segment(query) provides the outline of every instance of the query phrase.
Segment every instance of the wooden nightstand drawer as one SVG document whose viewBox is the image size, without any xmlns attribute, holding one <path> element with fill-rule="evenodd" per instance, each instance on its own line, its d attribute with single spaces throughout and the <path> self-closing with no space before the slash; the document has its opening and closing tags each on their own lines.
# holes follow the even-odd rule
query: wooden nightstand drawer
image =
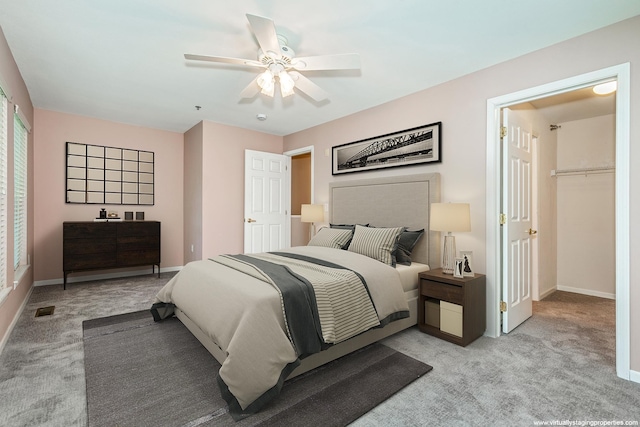
<svg viewBox="0 0 640 427">
<path fill-rule="evenodd" d="M 462 305 L 464 296 L 463 287 L 433 281 L 422 279 L 421 282 L 421 293 L 437 299 L 447 301 L 455 304 Z"/>
</svg>

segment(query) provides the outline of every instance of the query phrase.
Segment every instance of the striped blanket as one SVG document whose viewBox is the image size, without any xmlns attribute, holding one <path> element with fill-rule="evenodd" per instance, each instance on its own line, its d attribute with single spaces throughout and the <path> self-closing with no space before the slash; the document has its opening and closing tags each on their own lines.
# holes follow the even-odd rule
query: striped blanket
<svg viewBox="0 0 640 427">
<path fill-rule="evenodd" d="M 241 270 L 247 270 L 237 265 L 238 262 L 251 265 L 256 270 L 253 275 L 278 289 L 282 303 L 287 331 L 299 357 L 315 353 L 325 348 L 324 344 L 335 344 L 350 338 L 380 324 L 376 311 L 363 278 L 355 272 L 333 263 L 310 257 L 293 257 L 286 253 L 264 253 L 248 255 L 224 255 L 211 259 L 229 267 Z"/>
</svg>

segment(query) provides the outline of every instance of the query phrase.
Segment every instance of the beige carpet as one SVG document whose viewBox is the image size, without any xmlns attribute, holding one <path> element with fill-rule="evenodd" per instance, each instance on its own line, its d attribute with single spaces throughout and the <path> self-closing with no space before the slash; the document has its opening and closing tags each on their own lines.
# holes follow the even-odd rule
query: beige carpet
<svg viewBox="0 0 640 427">
<path fill-rule="evenodd" d="M 353 426 L 417 426 L 430 425 L 485 426 L 533 426 L 535 422 L 561 420 L 640 420 L 640 385 L 617 378 L 615 370 L 615 301 L 558 292 L 534 306 L 534 316 L 508 335 L 497 339 L 483 337 L 463 348 L 424 334 L 413 328 L 384 340 L 386 345 L 433 366 L 434 370 L 411 384 L 354 422 Z M 62 291 L 62 285 L 41 287 L 35 289 L 0 358 L 0 426 L 87 426 L 81 325 L 83 320 L 146 309 L 157 291 L 170 277 L 163 272 L 161 279 L 149 276 L 70 285 L 68 291 Z M 35 319 L 35 309 L 48 305 L 57 305 L 54 316 Z"/>
</svg>

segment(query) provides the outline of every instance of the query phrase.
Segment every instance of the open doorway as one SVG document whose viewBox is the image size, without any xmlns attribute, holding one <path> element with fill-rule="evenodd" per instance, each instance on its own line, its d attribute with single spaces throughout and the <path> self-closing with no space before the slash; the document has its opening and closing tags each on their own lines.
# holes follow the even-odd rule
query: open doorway
<svg viewBox="0 0 640 427">
<path fill-rule="evenodd" d="M 500 166 L 500 128 L 499 113 L 502 108 L 576 90 L 609 80 L 618 80 L 618 92 L 616 97 L 615 144 L 615 163 L 616 167 L 615 182 L 615 222 L 616 226 L 615 249 L 616 253 L 615 266 L 616 322 L 616 367 L 617 375 L 628 380 L 630 376 L 630 309 L 628 305 L 630 288 L 629 275 L 630 262 L 629 235 L 629 197 L 630 175 L 629 155 L 630 147 L 629 135 L 630 113 L 630 67 L 627 63 L 495 98 L 489 99 L 487 103 L 487 237 L 486 247 L 487 261 L 486 269 L 489 286 L 487 298 L 488 308 L 488 335 L 496 337 L 500 335 L 500 327 L 501 275 L 503 260 L 500 249 L 501 228 L 498 221 L 501 211 L 500 199 L 502 194 Z"/>
<path fill-rule="evenodd" d="M 301 222 L 301 204 L 313 204 L 313 180 L 314 175 L 313 158 L 313 146 L 310 146 L 286 152 L 283 154 L 291 157 L 291 170 L 290 174 L 291 190 L 291 246 L 303 246 L 308 243 L 310 234 L 309 230 L 310 224 Z"/>
<path fill-rule="evenodd" d="M 532 299 L 538 301 L 557 290 L 611 299 L 615 299 L 615 159 L 615 91 L 601 95 L 594 93 L 594 85 L 581 89 L 507 107 L 527 118 L 532 131 L 532 221 L 537 232 L 532 241 Z"/>
</svg>

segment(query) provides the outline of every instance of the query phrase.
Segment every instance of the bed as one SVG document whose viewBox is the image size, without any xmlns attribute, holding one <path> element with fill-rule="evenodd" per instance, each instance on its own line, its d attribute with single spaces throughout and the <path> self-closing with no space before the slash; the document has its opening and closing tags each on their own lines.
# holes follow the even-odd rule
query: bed
<svg viewBox="0 0 640 427">
<path fill-rule="evenodd" d="M 439 174 L 416 174 L 401 176 L 336 182 L 329 185 L 330 224 L 353 225 L 358 236 L 375 228 L 374 232 L 405 226 L 407 230 L 426 230 L 411 252 L 411 266 L 398 264 L 394 269 L 377 260 L 348 250 L 313 246 L 285 249 L 276 253 L 223 256 L 187 264 L 158 294 L 155 307 L 165 311 L 160 317 L 174 313 L 180 320 L 222 365 L 217 382 L 234 418 L 239 419 L 256 412 L 267 402 L 277 395 L 285 380 L 301 374 L 411 326 L 417 324 L 418 273 L 440 264 L 439 234 L 428 231 L 430 203 L 439 201 Z M 336 273 L 350 288 L 328 284 L 326 289 L 339 289 L 346 300 L 363 291 L 354 275 L 366 281 L 365 291 L 373 302 L 373 310 L 368 306 L 349 308 L 348 327 L 334 327 L 331 322 L 321 317 L 320 343 L 310 342 L 312 333 L 297 332 L 292 323 L 306 323 L 305 314 L 296 313 L 295 322 L 290 311 L 282 308 L 287 298 L 283 290 L 257 283 L 273 283 L 281 265 L 296 276 L 315 277 L 325 267 L 332 281 Z M 334 297 L 322 290 L 316 292 L 319 308 Z M 214 296 L 210 290 L 214 282 L 234 283 Z M 264 274 L 268 265 L 271 269 L 275 263 L 275 273 Z M 321 260 L 322 267 L 307 264 Z M 305 305 L 303 296 L 299 301 L 299 305 Z M 328 346 L 323 341 L 336 343 Z M 323 278 L 317 281 L 330 283 Z"/>
</svg>

